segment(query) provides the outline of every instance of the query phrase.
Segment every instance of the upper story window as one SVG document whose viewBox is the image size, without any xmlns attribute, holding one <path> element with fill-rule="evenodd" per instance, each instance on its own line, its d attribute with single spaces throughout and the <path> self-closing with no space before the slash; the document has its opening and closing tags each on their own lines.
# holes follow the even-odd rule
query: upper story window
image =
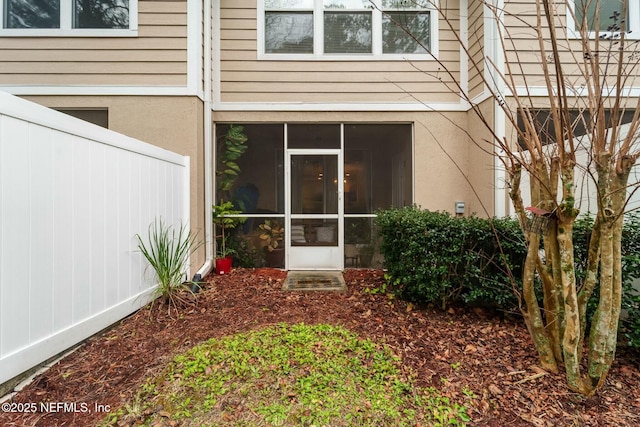
<svg viewBox="0 0 640 427">
<path fill-rule="evenodd" d="M 382 17 L 383 53 L 387 54 L 392 53 L 424 53 L 424 48 L 430 49 L 431 33 L 431 17 L 432 13 L 437 19 L 437 13 L 419 5 L 418 2 L 405 0 L 383 0 L 382 4 L 384 13 Z"/>
<path fill-rule="evenodd" d="M 573 4 L 569 3 L 572 8 L 573 14 L 567 13 L 567 23 L 571 33 L 575 37 L 579 37 L 579 33 L 580 29 L 585 22 L 591 36 L 594 37 L 598 34 L 603 36 L 620 33 L 623 20 L 626 27 L 626 37 L 635 39 L 640 38 L 640 2 L 636 0 L 574 0 Z M 626 4 L 626 15 L 625 12 L 625 2 Z"/>
<path fill-rule="evenodd" d="M 134 35 L 137 28 L 137 0 L 1 0 L 3 4 L 0 10 L 0 20 L 2 24 L 0 31 L 0 36 L 129 36 Z"/>
<path fill-rule="evenodd" d="M 392 59 L 397 58 L 428 59 L 437 54 L 437 14 L 433 7 L 433 0 L 259 0 L 259 56 L 265 59 Z"/>
</svg>

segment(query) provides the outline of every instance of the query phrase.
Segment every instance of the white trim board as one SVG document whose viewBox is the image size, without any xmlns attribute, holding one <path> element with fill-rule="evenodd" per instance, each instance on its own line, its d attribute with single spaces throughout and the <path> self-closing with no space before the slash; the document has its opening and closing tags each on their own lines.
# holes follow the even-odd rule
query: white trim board
<svg viewBox="0 0 640 427">
<path fill-rule="evenodd" d="M 469 111 L 469 106 L 467 102 L 462 102 L 442 103 L 427 103 L 423 104 L 417 103 L 326 103 L 279 103 L 275 102 L 271 103 L 249 103 L 219 102 L 215 103 L 213 109 L 219 111 L 357 111 L 390 112 L 404 111 L 413 112 L 427 112 L 436 111 L 445 112 L 449 111 L 454 112 L 460 112 Z"/>
<path fill-rule="evenodd" d="M 113 86 L 109 85 L 99 86 L 54 85 L 56 86 L 42 85 L 0 85 L 0 90 L 10 94 L 18 96 L 57 95 L 81 95 L 85 96 L 98 95 L 146 96 L 201 96 L 202 92 L 196 92 L 185 86 Z"/>
<path fill-rule="evenodd" d="M 203 81 L 203 62 L 202 49 L 203 19 L 201 2 L 198 0 L 188 0 L 187 9 L 187 89 L 189 93 L 198 93 L 202 91 Z"/>
<path fill-rule="evenodd" d="M 517 86 L 516 91 L 517 95 L 522 97 L 526 96 L 541 97 L 548 97 L 548 91 L 546 86 Z M 586 87 L 582 88 L 578 88 L 567 86 L 566 88 L 568 97 L 585 97 L 588 95 L 588 91 Z M 622 97 L 640 97 L 640 87 L 636 86 L 634 87 L 624 87 L 622 90 Z M 615 86 L 611 86 L 603 89 L 603 94 L 607 96 L 615 96 Z M 505 88 L 504 93 L 505 97 L 513 96 L 513 92 L 509 88 Z"/>
</svg>

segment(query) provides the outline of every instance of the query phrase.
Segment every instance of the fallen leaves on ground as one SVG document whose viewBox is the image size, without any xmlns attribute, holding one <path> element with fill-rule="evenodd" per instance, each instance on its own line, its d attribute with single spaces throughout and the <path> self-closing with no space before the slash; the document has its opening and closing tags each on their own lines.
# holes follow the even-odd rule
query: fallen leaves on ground
<svg viewBox="0 0 640 427">
<path fill-rule="evenodd" d="M 229 335 L 283 322 L 329 323 L 343 326 L 365 337 L 384 342 L 402 357 L 404 365 L 416 373 L 418 386 L 437 388 L 455 402 L 472 392 L 475 397 L 468 412 L 472 418 L 471 425 L 486 426 L 640 426 L 640 367 L 629 355 L 619 355 L 602 390 L 594 397 L 586 398 L 568 391 L 562 374 L 547 373 L 539 368 L 533 345 L 520 318 L 492 314 L 478 309 L 470 311 L 451 307 L 448 312 L 408 304 L 378 292 L 384 281 L 382 272 L 375 270 L 347 270 L 344 275 L 349 289 L 346 293 L 288 292 L 281 290 L 286 272 L 270 269 L 239 269 L 228 275 L 210 277 L 209 282 L 193 301 L 182 308 L 179 315 L 168 316 L 166 306 L 157 303 L 151 308 L 142 309 L 110 329 L 87 340 L 79 349 L 52 367 L 14 397 L 12 402 L 85 402 L 90 411 L 72 411 L 25 413 L 0 412 L 0 426 L 91 426 L 108 414 L 95 411 L 95 404 L 110 410 L 131 401 L 145 378 L 158 373 L 175 355 L 209 338 Z"/>
</svg>

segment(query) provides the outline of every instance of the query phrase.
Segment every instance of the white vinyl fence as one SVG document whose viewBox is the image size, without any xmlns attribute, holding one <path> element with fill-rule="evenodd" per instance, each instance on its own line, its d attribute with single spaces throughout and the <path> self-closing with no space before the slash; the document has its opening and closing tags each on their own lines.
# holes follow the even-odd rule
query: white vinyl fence
<svg viewBox="0 0 640 427">
<path fill-rule="evenodd" d="M 137 233 L 146 238 L 148 227 L 157 217 L 176 226 L 189 223 L 189 158 L 133 139 L 15 97 L 0 92 L 0 385 L 119 320 L 149 302 L 154 287 L 153 276 L 139 250 L 134 237 Z"/>
<path fill-rule="evenodd" d="M 587 137 L 583 137 L 576 150 L 576 160 L 578 165 L 575 169 L 575 177 L 576 189 L 575 193 L 576 205 L 580 210 L 580 214 L 585 214 L 589 211 L 594 217 L 597 210 L 597 189 L 592 177 L 587 171 L 587 165 L 590 165 L 591 172 L 595 175 L 594 171 L 595 167 L 589 160 L 589 141 Z M 636 164 L 632 170 L 629 179 L 629 186 L 627 191 L 628 199 L 628 203 L 626 207 L 627 212 L 635 211 L 640 209 L 640 191 L 638 187 L 640 186 L 640 164 Z M 521 182 L 522 196 L 525 207 L 530 205 L 531 201 L 529 189 L 529 174 L 523 170 Z M 630 124 L 620 126 L 619 132 L 622 138 L 629 132 Z M 634 143 L 632 152 L 640 151 L 640 137 Z M 561 181 L 558 184 L 558 191 L 561 195 Z M 553 149 L 552 145 L 547 146 L 549 150 Z"/>
</svg>

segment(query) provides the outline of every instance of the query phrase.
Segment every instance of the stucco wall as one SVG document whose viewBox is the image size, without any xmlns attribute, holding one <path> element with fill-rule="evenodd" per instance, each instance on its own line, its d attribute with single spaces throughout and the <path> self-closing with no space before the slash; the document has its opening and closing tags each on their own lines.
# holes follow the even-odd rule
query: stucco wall
<svg viewBox="0 0 640 427">
<path fill-rule="evenodd" d="M 496 165 L 496 158 L 491 154 L 495 151 L 492 132 L 487 128 L 487 124 L 494 126 L 494 110 L 495 102 L 492 97 L 480 104 L 480 112 L 486 120 L 485 124 L 474 111 L 467 112 L 468 118 L 468 133 L 473 139 L 469 146 L 469 161 L 466 169 L 470 182 L 474 183 L 474 189 L 477 194 L 473 200 L 480 198 L 485 206 L 480 206 L 477 201 L 474 206 L 475 212 L 481 216 L 501 215 L 502 213 L 494 211 L 497 204 L 505 206 L 507 197 L 506 193 L 496 194 L 496 187 L 504 190 L 505 186 L 503 182 L 497 182 L 495 177 Z M 497 196 L 503 199 L 496 204 Z M 486 177 L 489 171 L 490 178 Z"/>
<path fill-rule="evenodd" d="M 493 163 L 487 159 L 478 160 L 477 149 L 470 150 L 471 143 L 466 134 L 459 127 L 466 129 L 468 125 L 468 116 L 466 112 L 448 113 L 390 112 L 253 112 L 233 112 L 215 111 L 213 115 L 214 121 L 228 123 L 281 123 L 286 122 L 369 123 L 414 123 L 414 157 L 413 174 L 414 202 L 426 209 L 453 212 L 455 201 L 465 201 L 467 213 L 477 212 L 480 216 L 483 212 L 468 182 L 456 165 L 468 175 L 470 167 L 474 185 L 483 189 L 480 193 L 486 198 L 490 206 L 493 199 Z M 470 159 L 470 154 L 476 156 Z"/>
</svg>

